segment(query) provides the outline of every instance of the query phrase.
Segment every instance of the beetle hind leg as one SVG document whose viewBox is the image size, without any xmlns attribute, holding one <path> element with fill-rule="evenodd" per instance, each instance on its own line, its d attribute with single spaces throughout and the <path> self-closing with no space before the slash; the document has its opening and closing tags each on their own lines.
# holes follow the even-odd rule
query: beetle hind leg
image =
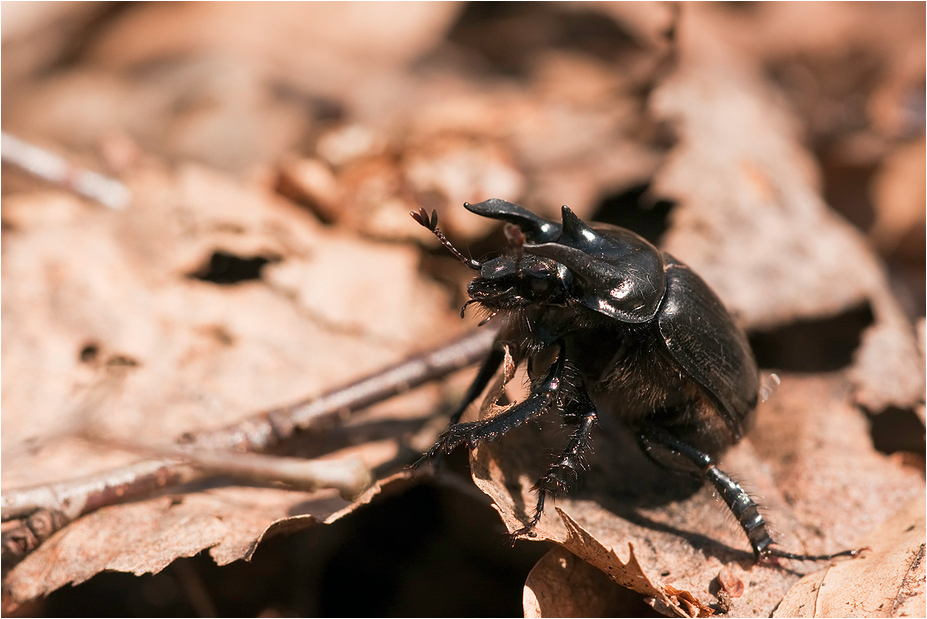
<svg viewBox="0 0 927 619">
<path fill-rule="evenodd" d="M 844 556 L 857 556 L 862 549 L 844 551 L 823 555 L 814 555 L 787 552 L 773 547 L 775 543 L 769 534 L 767 524 L 754 501 L 740 485 L 717 467 L 711 456 L 677 437 L 664 429 L 646 425 L 637 436 L 644 451 L 658 463 L 671 470 L 693 472 L 711 483 L 734 515 L 747 537 L 758 562 L 774 562 L 778 558 L 805 561 L 822 561 Z"/>
<path fill-rule="evenodd" d="M 823 561 L 845 556 L 852 557 L 858 555 L 863 549 L 848 550 L 830 554 L 816 555 L 788 552 L 772 547 L 775 543 L 769 535 L 766 523 L 759 511 L 757 505 L 743 488 L 711 462 L 705 473 L 706 478 L 711 482 L 734 515 L 747 535 L 754 553 L 758 561 L 773 562 L 775 558 L 780 558 L 803 561 Z"/>
</svg>

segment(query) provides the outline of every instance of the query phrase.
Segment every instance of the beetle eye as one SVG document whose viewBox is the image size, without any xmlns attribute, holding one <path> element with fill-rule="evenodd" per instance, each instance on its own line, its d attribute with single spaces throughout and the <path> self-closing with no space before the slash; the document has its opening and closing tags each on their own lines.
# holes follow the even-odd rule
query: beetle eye
<svg viewBox="0 0 927 619">
<path fill-rule="evenodd" d="M 532 276 L 539 278 L 546 278 L 550 274 L 550 270 L 547 264 L 540 262 L 531 265 L 529 271 Z"/>
<path fill-rule="evenodd" d="M 533 292 L 546 292 L 549 288 L 549 283 L 547 279 L 543 279 L 531 278 L 531 287 Z"/>
</svg>

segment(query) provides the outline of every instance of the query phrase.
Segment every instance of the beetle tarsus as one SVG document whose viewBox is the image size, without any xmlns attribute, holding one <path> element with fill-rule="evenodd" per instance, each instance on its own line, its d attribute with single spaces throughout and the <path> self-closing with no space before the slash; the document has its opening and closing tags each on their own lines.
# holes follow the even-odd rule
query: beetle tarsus
<svg viewBox="0 0 927 619">
<path fill-rule="evenodd" d="M 800 561 L 827 561 L 843 557 L 855 558 L 864 552 L 872 549 L 868 547 L 861 548 L 842 551 L 830 554 L 818 555 L 812 555 L 788 552 L 774 548 L 767 548 L 758 556 L 759 562 L 778 563 L 774 560 L 779 558 Z"/>
<path fill-rule="evenodd" d="M 418 469 L 427 463 L 436 461 L 442 454 L 438 445 L 434 446 L 409 466 L 414 471 Z"/>
<path fill-rule="evenodd" d="M 538 536 L 534 530 L 540 520 L 543 513 L 546 498 L 548 491 L 539 488 L 536 506 L 531 520 L 526 525 L 510 534 L 511 542 L 513 546 L 517 539 L 528 537 L 532 538 Z"/>
</svg>

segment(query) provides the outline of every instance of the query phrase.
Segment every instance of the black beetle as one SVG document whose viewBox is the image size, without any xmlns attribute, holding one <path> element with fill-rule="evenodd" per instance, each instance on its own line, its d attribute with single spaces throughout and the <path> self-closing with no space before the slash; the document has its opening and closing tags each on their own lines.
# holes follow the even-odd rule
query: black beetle
<svg viewBox="0 0 927 619">
<path fill-rule="evenodd" d="M 712 483 L 745 532 L 757 559 L 823 560 L 859 552 L 847 551 L 830 555 L 802 555 L 774 548 L 764 520 L 746 491 L 715 465 L 716 456 L 741 440 L 754 419 L 759 389 L 759 371 L 746 337 L 709 286 L 685 264 L 628 230 L 608 224 L 585 224 L 566 206 L 562 206 L 562 224 L 552 223 L 511 202 L 494 199 L 463 206 L 475 214 L 508 222 L 506 233 L 515 246 L 515 254 L 479 261 L 463 257 L 438 229 L 436 211 L 429 217 L 425 209 L 410 214 L 431 231 L 466 265 L 480 272 L 468 285 L 470 303 L 478 303 L 490 313 L 485 322 L 498 316 L 502 323 L 496 344 L 438 442 L 415 465 L 465 444 L 470 448 L 493 439 L 551 409 L 559 410 L 565 422 L 575 428 L 565 449 L 535 485 L 538 497 L 533 518 L 512 536 L 528 536 L 539 521 L 548 496 L 572 491 L 578 482 L 598 414 L 617 415 L 632 428 L 641 448 L 651 459 L 671 471 L 690 473 Z M 524 401 L 496 416 L 470 423 L 458 423 L 463 411 L 480 395 L 503 361 L 503 345 L 509 345 L 517 362 L 527 361 L 532 392 Z"/>
</svg>

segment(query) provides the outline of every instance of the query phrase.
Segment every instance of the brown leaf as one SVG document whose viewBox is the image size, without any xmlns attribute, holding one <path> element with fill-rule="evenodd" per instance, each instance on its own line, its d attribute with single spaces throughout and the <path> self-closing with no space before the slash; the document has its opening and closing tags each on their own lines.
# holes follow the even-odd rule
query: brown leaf
<svg viewBox="0 0 927 619">
<path fill-rule="evenodd" d="M 524 590 L 523 603 L 525 617 L 562 617 L 633 616 L 634 612 L 641 613 L 646 609 L 638 596 L 635 600 L 627 589 L 618 585 L 603 572 L 559 545 L 551 550 L 541 558 L 528 575 Z"/>
<path fill-rule="evenodd" d="M 853 404 L 846 379 L 785 375 L 780 386 L 761 409 L 751 440 L 757 452 L 770 468 L 775 482 L 807 531 L 813 532 L 815 538 L 800 540 L 809 552 L 821 553 L 867 545 L 862 534 L 892 517 L 897 506 L 902 505 L 921 492 L 923 482 L 922 471 L 906 465 L 873 449 L 868 420 Z M 789 530 L 781 523 L 778 528 L 784 534 Z M 820 543 L 824 539 L 831 540 L 826 546 Z"/>
</svg>

